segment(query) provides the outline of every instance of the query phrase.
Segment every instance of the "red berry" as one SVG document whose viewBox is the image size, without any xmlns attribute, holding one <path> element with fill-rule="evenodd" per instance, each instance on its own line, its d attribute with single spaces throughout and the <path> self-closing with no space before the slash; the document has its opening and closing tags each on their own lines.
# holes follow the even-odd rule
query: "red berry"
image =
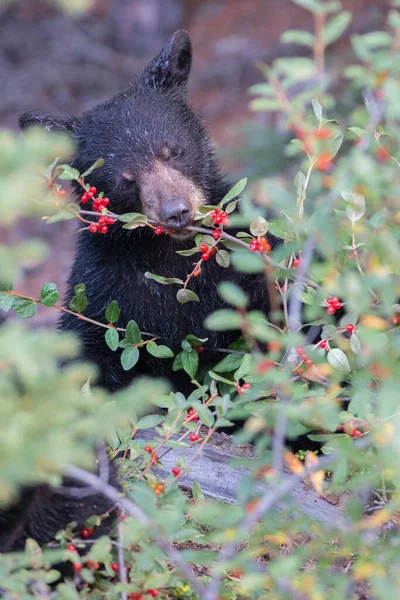
<svg viewBox="0 0 400 600">
<path fill-rule="evenodd" d="M 221 232 L 217 229 L 213 231 L 212 236 L 215 240 L 218 240 L 220 238 L 221 234 Z"/>
<path fill-rule="evenodd" d="M 209 260 L 210 256 L 210 255 L 208 252 L 204 252 L 201 256 L 202 260 L 205 261 Z"/>
<path fill-rule="evenodd" d="M 308 360 L 308 355 L 304 353 L 304 354 L 301 355 L 301 359 L 304 361 Z"/>
<path fill-rule="evenodd" d="M 215 248 L 213 247 L 211 248 L 210 248 L 209 252 L 208 252 L 210 256 L 214 255 L 216 252 Z"/>
<path fill-rule="evenodd" d="M 146 593 L 149 595 L 153 598 L 159 597 L 158 596 L 159 594 L 157 590 L 153 589 L 148 589 Z"/>
<path fill-rule="evenodd" d="M 378 160 L 384 162 L 390 159 L 390 154 L 385 148 L 381 147 L 379 147 L 376 153 Z"/>
<path fill-rule="evenodd" d="M 195 413 L 195 411 L 192 407 L 190 410 L 189 408 L 188 414 L 191 415 Z"/>
<path fill-rule="evenodd" d="M 181 471 L 180 468 L 176 467 L 175 467 L 173 468 L 172 469 L 172 474 L 176 477 L 178 477 L 179 476 Z"/>
<path fill-rule="evenodd" d="M 258 240 L 253 239 L 251 243 L 250 244 L 250 249 L 253 253 L 254 252 L 259 250 L 259 245 Z"/>
<path fill-rule="evenodd" d="M 99 229 L 100 233 L 102 234 L 106 234 L 108 231 L 108 226 L 106 225 L 101 225 Z"/>
<path fill-rule="evenodd" d="M 119 567 L 118 563 L 111 563 L 111 567 L 112 571 L 117 572 L 119 571 Z"/>
<path fill-rule="evenodd" d="M 299 356 L 300 356 L 305 353 L 305 350 L 303 346 L 298 346 L 300 347 L 297 347 L 296 351 Z"/>
<path fill-rule="evenodd" d="M 332 315 L 336 312 L 336 308 L 332 306 L 329 306 L 327 310 L 327 313 L 331 315 Z"/>
<path fill-rule="evenodd" d="M 151 465 L 153 466 L 157 464 L 159 460 L 159 456 L 155 453 L 152 453 L 151 456 Z"/>
<path fill-rule="evenodd" d="M 362 434 L 362 432 L 357 429 L 354 429 L 352 432 L 351 437 L 356 437 L 356 438 L 361 436 Z"/>
<path fill-rule="evenodd" d="M 109 198 L 105 197 L 101 199 L 101 202 L 104 206 L 105 208 L 109 203 L 110 202 Z"/>
<path fill-rule="evenodd" d="M 73 544 L 72 545 L 71 543 L 67 545 L 67 550 L 69 550 L 69 551 L 77 553 L 78 552 L 76 548 Z"/>
<path fill-rule="evenodd" d="M 57 192 L 58 196 L 63 197 L 67 196 L 66 195 L 66 191 L 63 189 L 61 189 Z"/>
<path fill-rule="evenodd" d="M 107 217 L 107 219 L 106 223 L 109 225 L 113 225 L 115 223 L 116 219 L 112 217 Z"/>
<path fill-rule="evenodd" d="M 297 268 L 300 264 L 301 260 L 297 258 L 296 257 L 293 261 L 293 268 Z"/>
<path fill-rule="evenodd" d="M 81 535 L 84 539 L 85 538 L 89 537 L 93 531 L 93 529 L 91 528 L 84 528 L 83 530 L 82 528 Z"/>
<path fill-rule="evenodd" d="M 200 244 L 199 248 L 200 252 L 204 253 L 208 252 L 208 245 L 207 245 L 203 243 L 201 244 Z"/>
<path fill-rule="evenodd" d="M 163 228 L 161 226 L 157 226 L 155 229 L 156 236 L 157 235 L 159 235 L 163 233 Z"/>
<path fill-rule="evenodd" d="M 73 563 L 73 567 L 74 571 L 78 572 L 82 570 L 82 564 L 80 563 Z"/>
<path fill-rule="evenodd" d="M 98 223 L 101 225 L 103 225 L 107 223 L 107 218 L 106 216 L 102 216 L 98 219 Z"/>
<path fill-rule="evenodd" d="M 91 186 L 89 191 L 94 195 L 96 194 L 97 190 L 97 188 L 93 186 Z"/>
<path fill-rule="evenodd" d="M 94 224 L 91 224 L 88 228 L 91 233 L 96 233 L 98 230 L 98 225 L 93 223 Z"/>
<path fill-rule="evenodd" d="M 196 346 L 194 347 L 195 351 L 199 354 L 203 352 L 204 350 L 204 346 L 202 345 L 198 346 Z"/>
<path fill-rule="evenodd" d="M 350 333 L 353 333 L 354 329 L 355 331 L 355 326 L 352 324 L 348 324 L 346 327 L 346 331 Z"/>
<path fill-rule="evenodd" d="M 311 359 L 309 359 L 305 361 L 305 364 L 307 368 L 310 368 L 312 365 L 313 364 Z"/>
<path fill-rule="evenodd" d="M 297 376 L 298 375 L 302 375 L 304 373 L 304 369 L 300 368 L 299 367 L 296 371 Z"/>
<path fill-rule="evenodd" d="M 94 193 L 89 190 L 89 191 L 86 192 L 86 195 L 88 199 L 89 199 L 93 198 L 94 194 Z"/>
<path fill-rule="evenodd" d="M 189 438 L 189 439 L 191 442 L 195 442 L 199 440 L 201 438 L 195 434 L 191 434 Z"/>
<path fill-rule="evenodd" d="M 81 198 L 81 202 L 83 203 L 87 203 L 89 200 L 89 196 L 88 198 L 87 193 L 84 193 Z"/>
<path fill-rule="evenodd" d="M 145 446 L 144 449 L 144 451 L 148 452 L 150 455 L 153 451 L 153 449 L 149 446 Z"/>
<path fill-rule="evenodd" d="M 244 383 L 241 387 L 246 390 L 246 389 L 250 389 L 252 387 L 250 383 Z"/>
<path fill-rule="evenodd" d="M 321 343 L 320 341 L 319 346 L 323 349 L 325 349 L 327 347 L 328 341 L 326 340 L 321 340 Z"/>
</svg>

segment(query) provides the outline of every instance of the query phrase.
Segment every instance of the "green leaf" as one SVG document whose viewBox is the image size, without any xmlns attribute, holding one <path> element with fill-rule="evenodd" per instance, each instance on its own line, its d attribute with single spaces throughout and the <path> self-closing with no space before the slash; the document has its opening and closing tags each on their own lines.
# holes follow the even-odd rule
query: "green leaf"
<svg viewBox="0 0 400 600">
<path fill-rule="evenodd" d="M 219 250 L 216 255 L 216 261 L 218 265 L 224 268 L 228 268 L 230 264 L 230 253 L 225 250 Z"/>
<path fill-rule="evenodd" d="M 113 300 L 106 309 L 105 316 L 108 323 L 115 323 L 118 319 L 120 315 L 120 308 L 118 302 L 115 300 Z"/>
<path fill-rule="evenodd" d="M 183 339 L 181 343 L 181 347 L 183 351 L 188 353 L 192 352 L 192 347 L 190 343 L 187 339 Z"/>
<path fill-rule="evenodd" d="M 218 285 L 218 292 L 222 299 L 229 304 L 238 307 L 245 308 L 248 304 L 249 300 L 247 294 L 237 285 L 233 283 L 229 282 L 223 282 Z"/>
<path fill-rule="evenodd" d="M 221 309 L 216 311 L 210 315 L 206 318 L 204 324 L 206 328 L 211 330 L 220 331 L 240 329 L 242 324 L 242 319 L 240 315 L 236 312 L 232 310 L 228 309 Z"/>
<path fill-rule="evenodd" d="M 322 106 L 317 98 L 313 98 L 315 99 L 312 99 L 312 106 L 316 117 L 319 122 L 322 120 Z"/>
<path fill-rule="evenodd" d="M 225 195 L 219 204 L 222 206 L 227 203 L 236 198 L 242 193 L 247 183 L 247 178 L 243 178 L 233 186 L 229 192 Z"/>
<path fill-rule="evenodd" d="M 40 292 L 40 296 L 42 303 L 46 306 L 52 306 L 58 301 L 59 297 L 59 293 L 56 284 L 52 283 L 47 283 L 41 288 Z"/>
<path fill-rule="evenodd" d="M 258 98 L 252 100 L 249 104 L 250 109 L 254 111 L 278 111 L 281 107 L 278 101 L 274 99 L 264 98 Z"/>
<path fill-rule="evenodd" d="M 13 303 L 13 309 L 20 318 L 29 318 L 33 317 L 36 313 L 37 308 L 37 304 L 30 300 L 24 298 L 20 298 L 16 297 Z"/>
<path fill-rule="evenodd" d="M 134 367 L 138 361 L 139 357 L 139 349 L 135 347 L 131 346 L 124 349 L 121 355 L 121 364 L 124 370 L 127 371 Z"/>
<path fill-rule="evenodd" d="M 344 32 L 347 28 L 351 21 L 352 17 L 351 12 L 347 11 L 343 11 L 329 20 L 324 29 L 323 36 L 326 47 L 327 46 L 335 42 Z"/>
<path fill-rule="evenodd" d="M 105 334 L 105 340 L 108 346 L 112 351 L 116 351 L 118 349 L 119 343 L 119 335 L 118 331 L 114 328 L 108 328 Z"/>
<path fill-rule="evenodd" d="M 165 416 L 163 415 L 158 414 L 155 414 L 151 415 L 147 415 L 143 417 L 138 421 L 137 425 L 137 429 L 141 430 L 148 429 L 154 427 L 155 427 L 165 420 Z"/>
<path fill-rule="evenodd" d="M 361 219 L 365 212 L 366 206 L 365 201 L 365 197 L 350 190 L 343 190 L 341 193 L 342 198 L 349 204 L 346 207 L 346 214 L 349 220 L 354 223 Z"/>
<path fill-rule="evenodd" d="M 182 357 L 184 353 L 185 352 L 181 351 L 176 356 L 173 362 L 172 369 L 173 373 L 174 372 L 181 370 L 183 367 L 182 361 Z"/>
<path fill-rule="evenodd" d="M 104 165 L 105 162 L 103 158 L 98 158 L 93 165 L 86 170 L 81 176 L 83 178 L 90 174 L 95 170 Z"/>
<path fill-rule="evenodd" d="M 358 337 L 355 333 L 352 333 L 350 340 L 350 347 L 354 354 L 360 354 L 361 352 L 361 346 L 360 341 Z"/>
<path fill-rule="evenodd" d="M 78 170 L 74 168 L 67 164 L 62 164 L 57 167 L 57 169 L 62 169 L 61 173 L 57 175 L 57 179 L 66 180 L 74 180 L 78 178 L 79 178 L 80 174 Z"/>
<path fill-rule="evenodd" d="M 123 222 L 125 223 L 129 223 L 136 220 L 139 222 L 146 222 L 147 217 L 144 215 L 140 213 L 124 213 L 118 217 L 118 220 Z"/>
<path fill-rule="evenodd" d="M 164 285 L 178 284 L 182 284 L 183 286 L 184 282 L 180 279 L 176 278 L 168 278 L 154 274 L 150 272 L 145 272 L 144 275 L 146 278 L 151 279 L 160 283 Z"/>
<path fill-rule="evenodd" d="M 192 347 L 193 346 L 200 346 L 204 344 L 204 343 L 208 341 L 208 338 L 199 338 L 196 336 L 192 334 L 188 334 L 186 337 L 186 339 Z"/>
<path fill-rule="evenodd" d="M 126 341 L 130 344 L 136 344 L 140 343 L 141 339 L 141 334 L 140 329 L 138 325 L 135 320 L 130 320 L 127 325 L 126 329 L 125 336 Z"/>
<path fill-rule="evenodd" d="M 199 363 L 199 355 L 193 348 L 190 352 L 182 352 L 181 355 L 182 366 L 184 371 L 193 379 L 196 375 Z"/>
<path fill-rule="evenodd" d="M 128 222 L 123 225 L 123 229 L 131 230 L 144 226 L 148 223 L 148 219 L 147 216 L 137 213 L 135 217 Z M 121 218 L 118 219 L 121 220 Z"/>
<path fill-rule="evenodd" d="M 154 342 L 150 342 L 146 344 L 146 348 L 149 353 L 150 354 L 155 357 L 160 358 L 173 358 L 174 354 L 172 350 L 168 347 L 164 345 L 159 345 L 159 346 Z"/>
<path fill-rule="evenodd" d="M 365 134 L 365 129 L 362 129 L 358 127 L 348 127 L 348 130 L 354 133 L 359 137 L 363 137 Z"/>
<path fill-rule="evenodd" d="M 307 9 L 314 13 L 322 12 L 321 11 L 321 4 L 322 3 L 317 0 L 292 0 L 294 3 Z"/>
<path fill-rule="evenodd" d="M 249 252 L 244 252 L 242 253 L 236 252 L 232 254 L 232 261 L 233 265 L 238 272 L 251 273 L 259 273 L 264 271 L 265 265 L 264 261 L 259 254 Z"/>
<path fill-rule="evenodd" d="M 86 308 L 88 304 L 88 300 L 86 294 L 86 284 L 77 284 L 74 288 L 75 295 L 69 303 L 69 307 L 75 312 L 82 312 Z"/>
<path fill-rule="evenodd" d="M 226 356 L 218 363 L 214 367 L 214 371 L 221 372 L 221 373 L 234 372 L 240 365 L 243 359 L 243 355 L 233 353 Z"/>
<path fill-rule="evenodd" d="M 200 300 L 197 294 L 191 290 L 184 288 L 180 288 L 182 289 L 178 290 L 176 298 L 179 303 L 184 304 L 188 302 L 200 302 Z"/>
<path fill-rule="evenodd" d="M 331 139 L 332 145 L 331 154 L 331 158 L 334 158 L 338 152 L 342 144 L 344 137 L 342 132 L 340 131 L 336 131 L 332 134 Z"/>
<path fill-rule="evenodd" d="M 293 43 L 310 47 L 312 47 L 314 42 L 314 35 L 309 32 L 300 30 L 286 30 L 280 37 L 280 43 Z"/>
<path fill-rule="evenodd" d="M 190 249 L 184 250 L 176 251 L 176 254 L 183 256 L 191 256 L 199 252 L 199 248 L 197 247 L 195 247 Z"/>
<path fill-rule="evenodd" d="M 350 366 L 346 355 L 341 349 L 335 348 L 328 352 L 327 357 L 329 364 L 334 368 L 338 370 L 347 371 L 351 371 Z"/>
<path fill-rule="evenodd" d="M 198 503 L 203 500 L 204 500 L 204 495 L 201 491 L 199 483 L 197 481 L 193 481 L 192 486 L 192 494 L 194 499 L 196 503 Z"/>
<path fill-rule="evenodd" d="M 258 216 L 251 222 L 250 227 L 250 231 L 252 235 L 256 237 L 261 236 L 265 236 L 268 231 L 268 223 L 262 216 Z"/>
<path fill-rule="evenodd" d="M 206 427 L 212 427 L 214 424 L 214 417 L 210 409 L 202 404 L 196 404 L 196 411 L 199 417 L 203 423 Z"/>
<path fill-rule="evenodd" d="M 253 358 L 251 354 L 246 354 L 242 359 L 241 363 L 234 375 L 234 379 L 237 381 L 245 377 L 250 373 L 252 368 Z"/>
<path fill-rule="evenodd" d="M 214 379 L 223 383 L 225 383 L 232 386 L 234 385 L 234 382 L 223 377 L 219 375 L 213 371 L 209 371 L 209 375 Z"/>
<path fill-rule="evenodd" d="M 14 297 L 10 295 L 0 294 L 0 310 L 2 310 L 6 312 L 11 308 L 14 302 Z"/>
</svg>

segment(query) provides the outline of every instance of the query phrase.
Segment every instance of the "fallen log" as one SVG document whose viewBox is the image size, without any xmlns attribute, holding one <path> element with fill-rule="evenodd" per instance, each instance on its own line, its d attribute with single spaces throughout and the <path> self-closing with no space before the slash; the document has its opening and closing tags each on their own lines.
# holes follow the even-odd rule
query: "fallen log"
<svg viewBox="0 0 400 600">
<path fill-rule="evenodd" d="M 253 447 L 249 445 L 236 445 L 227 434 L 214 433 L 198 457 L 191 463 L 199 446 L 172 448 L 164 447 L 165 453 L 162 453 L 160 459 L 161 463 L 155 471 L 162 480 L 171 474 L 171 469 L 176 465 L 180 456 L 184 457 L 187 462 L 191 462 L 190 472 L 180 478 L 180 484 L 191 489 L 193 482 L 197 481 L 204 495 L 211 498 L 227 503 L 237 503 L 238 491 L 242 480 L 249 475 L 249 471 L 245 468 L 230 464 L 236 459 L 244 457 L 251 460 L 254 455 Z M 348 520 L 343 510 L 345 498 L 330 494 L 319 496 L 312 487 L 303 481 L 299 481 L 294 487 L 288 499 L 284 499 L 275 507 L 279 510 L 287 509 L 288 505 L 327 526 L 334 526 L 342 530 L 346 529 L 348 525 Z M 134 439 L 151 440 L 158 436 L 153 429 L 138 431 Z M 284 465 L 282 471 L 284 479 L 293 477 L 292 472 Z M 255 485 L 255 492 L 265 490 L 265 485 L 261 482 Z M 178 436 L 173 436 L 171 440 L 176 441 Z"/>
</svg>

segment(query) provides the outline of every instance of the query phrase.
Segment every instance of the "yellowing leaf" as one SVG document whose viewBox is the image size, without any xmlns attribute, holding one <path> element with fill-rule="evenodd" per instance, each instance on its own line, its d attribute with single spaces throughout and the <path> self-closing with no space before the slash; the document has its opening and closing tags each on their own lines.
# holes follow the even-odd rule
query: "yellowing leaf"
<svg viewBox="0 0 400 600">
<path fill-rule="evenodd" d="M 384 508 L 375 512 L 372 517 L 368 518 L 362 520 L 356 524 L 356 529 L 361 530 L 372 529 L 383 526 L 390 518 L 390 513 L 387 508 Z"/>
<path fill-rule="evenodd" d="M 363 315 L 360 320 L 363 326 L 367 327 L 371 329 L 380 330 L 386 330 L 388 326 L 387 322 L 383 319 L 374 315 Z"/>
<path fill-rule="evenodd" d="M 318 470 L 310 475 L 309 478 L 312 484 L 318 495 L 321 495 L 323 491 L 324 474 L 324 470 Z M 318 464 L 318 459 L 316 455 L 312 452 L 308 451 L 306 455 L 305 464 L 307 469 L 311 467 Z"/>
<path fill-rule="evenodd" d="M 283 456 L 285 461 L 289 468 L 293 473 L 298 474 L 304 471 L 304 467 L 302 463 L 293 453 L 289 451 L 285 451 Z"/>
<path fill-rule="evenodd" d="M 388 443 L 394 437 L 395 431 L 393 423 L 389 422 L 384 422 L 379 431 L 374 432 L 374 441 L 378 446 L 382 446 Z"/>
</svg>

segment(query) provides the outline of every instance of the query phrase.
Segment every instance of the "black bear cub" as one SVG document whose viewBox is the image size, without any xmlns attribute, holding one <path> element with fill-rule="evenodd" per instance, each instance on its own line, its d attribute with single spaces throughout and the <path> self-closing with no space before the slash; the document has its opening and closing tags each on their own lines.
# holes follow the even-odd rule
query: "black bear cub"
<svg viewBox="0 0 400 600">
<path fill-rule="evenodd" d="M 90 175 L 89 182 L 110 199 L 109 209 L 117 213 L 143 212 L 170 232 L 157 237 L 150 228 L 141 228 L 128 232 L 115 223 L 106 235 L 80 232 L 75 262 L 69 280 L 68 301 L 73 295 L 73 287 L 80 283 L 86 283 L 89 303 L 83 314 L 103 322 L 105 310 L 112 300 L 117 300 L 122 308 L 118 324 L 123 328 L 130 319 L 135 319 L 143 331 L 152 333 L 176 351 L 189 333 L 208 338 L 205 355 L 212 364 L 214 348 L 227 346 L 236 336 L 235 332 L 217 333 L 206 331 L 203 324 L 206 316 L 223 305 L 217 293 L 217 285 L 222 279 L 239 282 L 250 294 L 252 307 L 267 312 L 269 305 L 264 278 L 260 276 L 240 276 L 231 269 L 219 268 L 214 258 L 203 264 L 201 276 L 194 278 L 190 288 L 200 296 L 201 304 L 193 302 L 182 305 L 176 301 L 176 286 L 163 286 L 143 276 L 146 270 L 164 276 L 184 278 L 192 271 L 193 257 L 178 256 L 175 251 L 189 247 L 192 234 L 184 229 L 191 225 L 197 208 L 200 204 L 218 204 L 230 187 L 220 172 L 201 119 L 188 106 L 186 87 L 191 65 L 191 43 L 186 31 L 177 31 L 128 89 L 77 118 L 55 117 L 39 113 L 26 113 L 20 119 L 21 128 L 40 123 L 46 130 L 69 131 L 77 146 L 73 164 L 81 173 L 102 156 L 106 163 Z M 20 547 L 25 537 L 30 536 L 43 543 L 52 539 L 57 530 L 73 520 L 82 525 L 87 514 L 65 497 L 64 505 L 57 497 L 57 519 L 52 511 L 46 516 L 46 507 L 52 504 L 52 493 L 47 488 L 39 492 L 30 489 L 7 516 L 0 515 L 0 549 Z M 172 373 L 170 360 L 155 359 L 144 351 L 134 370 L 123 371 L 118 352 L 112 353 L 104 343 L 104 330 L 65 314 L 61 323 L 62 329 L 77 332 L 82 339 L 84 357 L 98 364 L 100 375 L 99 383 L 112 391 L 129 383 L 138 374 L 168 377 L 179 391 L 187 391 L 189 378 L 181 372 Z M 94 514 L 105 510 L 105 502 L 95 498 L 90 503 Z M 13 529 L 12 523 L 25 524 L 17 535 Z"/>
</svg>

